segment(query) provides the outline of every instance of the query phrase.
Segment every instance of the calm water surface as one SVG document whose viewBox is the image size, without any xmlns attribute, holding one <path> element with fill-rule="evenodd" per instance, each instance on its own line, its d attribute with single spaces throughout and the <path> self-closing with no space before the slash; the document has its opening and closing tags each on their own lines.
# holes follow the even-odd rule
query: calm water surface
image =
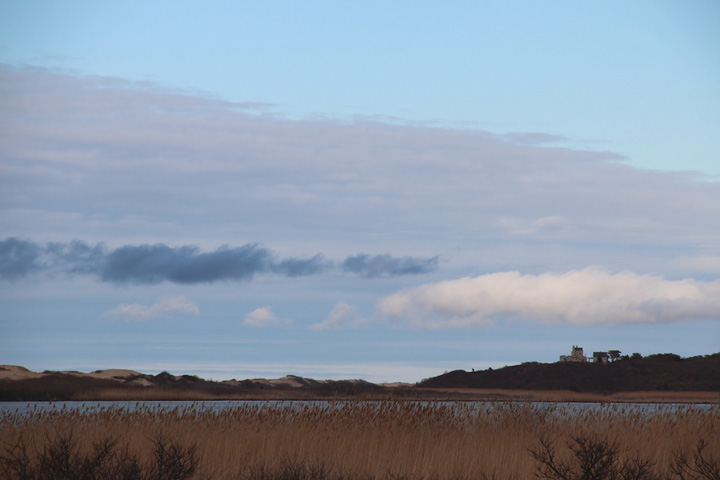
<svg viewBox="0 0 720 480">
<path fill-rule="evenodd" d="M 128 411 L 143 410 L 186 410 L 219 412 L 228 409 L 251 407 L 259 409 L 270 408 L 293 408 L 320 407 L 324 409 L 340 409 L 347 405 L 355 405 L 354 401 L 245 401 L 232 400 L 228 401 L 71 401 L 49 402 L 0 402 L 0 417 L 11 414 L 25 414 L 34 412 L 69 411 L 81 410 L 86 411 L 96 411 L 112 409 L 123 409 Z M 628 403 L 622 404 L 596 403 L 552 402 L 466 402 L 442 401 L 434 402 L 416 401 L 422 405 L 432 405 L 440 408 L 458 406 L 462 405 L 464 411 L 470 410 L 485 411 L 516 405 L 521 408 L 529 406 L 540 411 L 550 411 L 575 412 L 579 414 L 584 412 L 604 409 L 628 412 L 644 412 L 649 414 L 683 409 L 706 411 L 720 406 L 712 404 L 682 404 Z M 362 403 L 374 404 L 383 402 L 366 401 Z"/>
</svg>

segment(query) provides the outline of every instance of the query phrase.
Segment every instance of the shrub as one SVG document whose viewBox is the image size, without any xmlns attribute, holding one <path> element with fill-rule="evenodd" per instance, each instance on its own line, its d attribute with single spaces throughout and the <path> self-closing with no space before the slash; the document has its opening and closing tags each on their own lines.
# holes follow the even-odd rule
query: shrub
<svg viewBox="0 0 720 480">
<path fill-rule="evenodd" d="M 707 446 L 706 442 L 701 438 L 690 457 L 683 452 L 675 452 L 670 471 L 664 475 L 655 471 L 653 461 L 641 458 L 637 454 L 631 457 L 620 449 L 616 443 L 602 438 L 583 436 L 575 436 L 568 445 L 571 455 L 569 459 L 562 459 L 555 447 L 555 442 L 545 437 L 540 437 L 538 446 L 529 452 L 537 463 L 536 477 L 552 480 L 666 480 L 676 479 L 681 480 L 720 480 L 720 457 L 715 457 L 705 451 Z"/>
<path fill-rule="evenodd" d="M 709 456 L 705 451 L 707 446 L 705 440 L 699 440 L 691 457 L 689 457 L 683 452 L 676 452 L 671 467 L 671 471 L 679 480 L 720 480 L 720 456 L 716 457 Z"/>
<path fill-rule="evenodd" d="M 22 435 L 17 442 L 6 446 L 5 450 L 0 456 L 0 473 L 3 479 L 12 480 L 178 480 L 185 480 L 191 478 L 198 464 L 194 446 L 184 447 L 158 436 L 153 442 L 154 448 L 152 460 L 143 467 L 135 453 L 130 452 L 128 445 L 119 446 L 117 439 L 106 438 L 93 443 L 90 451 L 82 452 L 72 431 L 65 433 L 58 433 L 52 438 L 48 438 L 45 447 L 40 451 L 35 451 Z"/>
<path fill-rule="evenodd" d="M 565 460 L 560 458 L 555 448 L 554 442 L 546 437 L 539 438 L 539 447 L 530 450 L 530 454 L 538 463 L 536 477 L 553 480 L 660 480 L 660 476 L 653 472 L 653 465 L 651 461 L 637 457 L 620 459 L 620 450 L 616 443 L 602 438 L 583 436 L 576 436 L 568 443 L 568 448 L 572 454 L 569 460 Z"/>
</svg>

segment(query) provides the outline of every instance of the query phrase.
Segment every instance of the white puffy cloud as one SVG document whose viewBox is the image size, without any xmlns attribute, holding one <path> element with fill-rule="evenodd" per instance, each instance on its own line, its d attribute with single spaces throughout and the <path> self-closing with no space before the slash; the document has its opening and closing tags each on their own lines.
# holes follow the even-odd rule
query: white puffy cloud
<svg viewBox="0 0 720 480">
<path fill-rule="evenodd" d="M 378 311 L 385 316 L 406 318 L 417 326 L 433 328 L 483 326 L 501 318 L 520 318 L 549 323 L 564 323 L 574 325 L 621 324 L 638 323 L 660 323 L 699 319 L 720 319 L 720 280 L 705 282 L 692 279 L 669 280 L 653 275 L 643 275 L 627 271 L 613 274 L 596 266 L 562 273 L 524 274 L 514 271 L 489 274 L 428 284 L 398 292 L 382 299 L 378 304 Z"/>
<path fill-rule="evenodd" d="M 245 325 L 259 328 L 262 327 L 276 325 L 280 323 L 280 319 L 276 316 L 271 307 L 267 306 L 265 307 L 261 307 L 254 310 L 245 315 L 243 323 Z"/>
<path fill-rule="evenodd" d="M 319 331 L 326 330 L 335 330 L 343 328 L 357 328 L 367 324 L 368 320 L 362 317 L 360 317 L 355 307 L 343 301 L 339 301 L 335 306 L 328 316 L 321 322 L 313 324 L 309 327 L 313 330 Z"/>
<path fill-rule="evenodd" d="M 154 304 L 149 306 L 138 304 L 123 304 L 110 311 L 104 313 L 102 316 L 116 318 L 127 321 L 146 321 L 174 314 L 199 315 L 199 308 L 191 301 L 182 295 L 177 297 L 162 297 Z"/>
</svg>

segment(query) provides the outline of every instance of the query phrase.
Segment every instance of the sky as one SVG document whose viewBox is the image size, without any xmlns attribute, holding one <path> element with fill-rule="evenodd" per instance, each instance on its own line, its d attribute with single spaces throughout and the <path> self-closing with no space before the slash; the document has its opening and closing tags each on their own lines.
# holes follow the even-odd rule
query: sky
<svg viewBox="0 0 720 480">
<path fill-rule="evenodd" d="M 213 379 L 275 378 L 290 374 L 323 379 L 360 378 L 376 382 L 415 382 L 451 370 L 496 368 L 528 361 L 553 362 L 579 344 L 587 350 L 700 355 L 720 351 L 720 6 L 716 1 L 380 2 L 179 2 L 0 1 L 0 362 L 42 371 L 129 368 L 148 373 L 194 374 Z"/>
</svg>

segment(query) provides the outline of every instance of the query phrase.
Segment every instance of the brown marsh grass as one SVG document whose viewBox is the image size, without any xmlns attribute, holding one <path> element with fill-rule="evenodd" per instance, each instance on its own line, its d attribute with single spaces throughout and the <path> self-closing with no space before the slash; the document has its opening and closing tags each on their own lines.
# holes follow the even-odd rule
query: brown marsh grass
<svg viewBox="0 0 720 480">
<path fill-rule="evenodd" d="M 537 402 L 582 402 L 605 403 L 615 402 L 628 403 L 689 403 L 720 404 L 720 392 L 714 391 L 635 391 L 608 393 L 579 392 L 564 390 L 530 390 L 508 389 L 441 388 L 426 388 L 424 389 L 415 389 L 415 394 L 424 399 L 451 400 L 476 401 L 514 401 Z"/>
<path fill-rule="evenodd" d="M 322 465 L 339 478 L 420 478 L 454 479 L 463 478 L 532 478 L 537 471 L 537 462 L 530 453 L 544 439 L 557 445 L 560 460 L 568 452 L 562 447 L 579 437 L 607 439 L 617 445 L 621 456 L 647 458 L 656 470 L 664 474 L 670 471 L 678 452 L 690 453 L 701 438 L 707 443 L 706 451 L 720 457 L 720 407 L 666 406 L 658 405 L 645 407 L 615 404 L 594 408 L 518 403 L 488 403 L 383 401 L 379 402 L 323 402 L 245 403 L 215 411 L 200 403 L 181 409 L 143 407 L 128 409 L 115 407 L 5 414 L 0 417 L 0 438 L 3 448 L 17 444 L 21 437 L 36 453 L 59 435 L 71 432 L 81 448 L 90 449 L 93 442 L 111 438 L 137 451 L 141 460 L 149 458 L 156 438 L 170 439 L 179 445 L 195 446 L 199 461 L 195 477 L 220 479 L 249 478 L 249 472 L 270 471 L 289 464 Z"/>
</svg>

